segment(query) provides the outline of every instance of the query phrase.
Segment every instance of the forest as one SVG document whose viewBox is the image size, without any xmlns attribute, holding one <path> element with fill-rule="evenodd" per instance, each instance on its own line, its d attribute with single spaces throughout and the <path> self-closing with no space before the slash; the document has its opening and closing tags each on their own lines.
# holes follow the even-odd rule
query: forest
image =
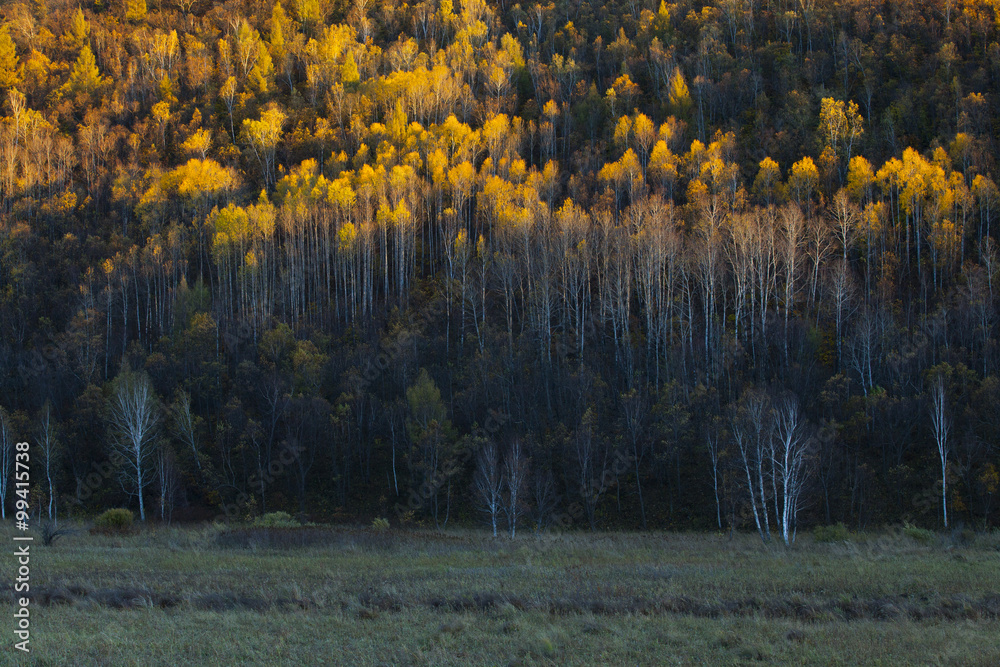
<svg viewBox="0 0 1000 667">
<path fill-rule="evenodd" d="M 678 0 L 559 0 L 555 2 L 262 0 L 30 0 L 2 3 L 0 61 L 0 497 L 5 517 L 13 508 L 15 443 L 31 443 L 31 511 L 46 520 L 130 506 L 148 521 L 244 519 L 280 509 L 319 522 L 387 520 L 396 525 L 484 525 L 495 534 L 548 528 L 743 531 L 790 543 L 799 529 L 842 522 L 854 530 L 906 523 L 934 528 L 996 526 L 1000 476 L 1000 388 L 997 148 L 1000 77 L 1000 5 L 994 0 Z"/>
</svg>

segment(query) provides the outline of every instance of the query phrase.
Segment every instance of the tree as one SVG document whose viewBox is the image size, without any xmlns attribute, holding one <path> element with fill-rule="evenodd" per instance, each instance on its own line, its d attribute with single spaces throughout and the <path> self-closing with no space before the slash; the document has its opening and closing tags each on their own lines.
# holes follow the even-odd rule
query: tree
<svg viewBox="0 0 1000 667">
<path fill-rule="evenodd" d="M 44 468 L 48 492 L 47 514 L 50 521 L 57 521 L 57 507 L 55 495 L 55 479 L 60 457 L 60 447 L 57 435 L 56 426 L 51 419 L 51 403 L 46 400 L 40 415 L 39 429 L 37 438 L 40 457 Z"/>
<path fill-rule="evenodd" d="M 485 439 L 478 443 L 474 483 L 481 510 L 486 516 L 492 528 L 493 537 L 497 536 L 497 521 L 503 503 L 502 494 L 504 482 L 496 443 L 490 439 Z"/>
<path fill-rule="evenodd" d="M 711 472 L 716 512 L 717 527 L 722 530 L 720 492 L 720 479 L 724 474 L 721 463 L 725 454 L 725 450 L 721 442 L 721 417 L 716 417 L 705 430 L 706 446 L 711 466 Z"/>
<path fill-rule="evenodd" d="M 770 205 L 774 204 L 780 195 L 781 183 L 781 173 L 778 163 L 769 157 L 765 157 L 759 164 L 759 170 L 753 185 L 753 191 L 765 204 Z"/>
<path fill-rule="evenodd" d="M 144 489 L 152 482 L 151 468 L 156 450 L 156 436 L 159 419 L 159 409 L 151 381 L 145 371 L 135 371 L 125 365 L 114 381 L 109 409 L 109 423 L 111 427 L 113 449 L 119 455 L 126 479 L 139 498 L 140 520 L 145 521 Z"/>
<path fill-rule="evenodd" d="M 0 518 L 6 519 L 6 497 L 8 493 L 11 479 L 11 468 L 15 458 L 13 437 L 10 430 L 10 419 L 6 410 L 0 407 Z"/>
<path fill-rule="evenodd" d="M 234 144 L 237 139 L 234 127 L 234 106 L 236 101 L 237 89 L 237 81 L 235 77 L 229 76 L 225 81 L 219 91 L 219 95 L 222 99 L 228 111 L 230 122 L 231 133 Z"/>
<path fill-rule="evenodd" d="M 67 81 L 61 89 L 64 94 L 76 95 L 81 94 L 87 95 L 94 94 L 104 86 L 104 80 L 101 76 L 97 66 L 95 57 L 89 45 L 84 44 Z"/>
<path fill-rule="evenodd" d="M 168 444 L 164 444 L 157 448 L 156 470 L 158 478 L 159 496 L 160 520 L 169 524 L 180 486 L 179 472 L 175 460 L 172 448 Z"/>
<path fill-rule="evenodd" d="M 679 67 L 676 67 L 671 77 L 668 85 L 669 89 L 668 94 L 668 104 L 674 115 L 683 118 L 687 118 L 693 105 L 692 99 L 685 79 Z"/>
<path fill-rule="evenodd" d="M 950 451 L 949 435 L 950 427 L 950 419 L 948 414 L 944 375 L 939 373 L 934 379 L 930 391 L 930 413 L 935 443 L 938 451 L 941 469 L 942 489 L 942 510 L 944 527 L 948 528 L 947 491 L 947 471 L 948 455 Z"/>
<path fill-rule="evenodd" d="M 636 477 L 636 486 L 639 500 L 642 525 L 643 529 L 647 529 L 647 521 L 645 503 L 642 492 L 642 485 L 640 465 L 646 453 L 648 444 L 645 434 L 646 420 L 648 413 L 648 406 L 643 396 L 638 393 L 635 388 L 621 396 L 621 407 L 625 429 L 630 445 L 630 456 L 632 460 Z"/>
<path fill-rule="evenodd" d="M 272 107 L 262 112 L 259 120 L 247 119 L 243 121 L 242 137 L 244 142 L 250 149 L 261 169 L 264 186 L 266 190 L 272 189 L 275 183 L 275 158 L 277 146 L 282 137 L 282 127 L 287 117 L 278 107 Z"/>
<path fill-rule="evenodd" d="M 811 157 L 806 156 L 792 165 L 791 173 L 788 180 L 789 197 L 794 199 L 801 208 L 807 208 L 807 204 L 819 181 L 819 172 Z"/>
<path fill-rule="evenodd" d="M 801 503 L 801 497 L 808 481 L 808 464 L 811 453 L 811 439 L 797 400 L 794 396 L 786 396 L 778 401 L 773 409 L 774 427 L 776 446 L 772 450 L 773 454 L 772 470 L 777 478 L 776 509 L 784 542 L 788 545 L 794 542 L 797 528 L 797 518 Z"/>
<path fill-rule="evenodd" d="M 197 444 L 197 431 L 199 424 L 203 421 L 201 417 L 194 414 L 191 408 L 191 397 L 189 393 L 179 389 L 175 402 L 172 407 L 171 412 L 175 436 L 191 451 L 196 467 L 200 470 L 202 466 L 201 459 Z"/>
<path fill-rule="evenodd" d="M 440 528 L 442 524 L 439 517 L 439 499 L 442 485 L 446 487 L 446 509 L 443 524 L 447 523 L 450 512 L 452 475 L 456 471 L 445 465 L 453 443 L 454 437 L 452 426 L 447 417 L 447 409 L 441 397 L 441 392 L 427 370 L 423 367 L 414 383 L 405 392 L 410 411 L 410 418 L 407 423 L 408 434 L 415 450 L 411 456 L 411 468 L 420 481 L 420 488 L 426 490 L 425 499 L 432 501 L 432 511 L 436 526 Z"/>
<path fill-rule="evenodd" d="M 131 23 L 137 23 L 141 22 L 146 18 L 147 10 L 147 5 L 146 0 L 123 0 L 124 20 Z"/>
<path fill-rule="evenodd" d="M 777 253 L 781 261 L 784 287 L 783 294 L 784 325 L 783 346 L 786 363 L 788 362 L 788 333 L 791 314 L 798 291 L 798 277 L 801 270 L 801 260 L 802 250 L 805 244 L 805 221 L 800 208 L 794 204 L 790 203 L 783 207 L 779 216 L 779 230 L 777 242 Z"/>
<path fill-rule="evenodd" d="M 773 425 L 769 413 L 770 408 L 767 396 L 761 392 L 754 390 L 747 390 L 741 397 L 738 402 L 731 406 L 729 418 L 730 432 L 740 454 L 746 479 L 749 501 L 757 530 L 763 542 L 770 541 L 770 524 L 765 483 L 766 465 L 775 461 L 770 455 L 772 444 Z"/>
<path fill-rule="evenodd" d="M 8 89 L 18 85 L 20 78 L 18 74 L 18 59 L 14 42 L 10 36 L 8 27 L 5 23 L 0 29 L 0 89 Z"/>
<path fill-rule="evenodd" d="M 849 164 L 852 158 L 853 149 L 863 133 L 863 120 L 859 113 L 857 104 L 852 101 L 838 101 L 831 98 L 823 98 L 821 103 L 819 131 L 826 143 L 842 161 Z M 842 168 L 837 171 L 842 183 L 844 174 Z"/>
<path fill-rule="evenodd" d="M 569 440 L 576 465 L 576 480 L 591 530 L 596 531 L 597 507 L 608 487 L 606 476 L 609 452 L 596 428 L 596 416 L 592 408 L 588 408 L 583 416 L 579 427 Z"/>
<path fill-rule="evenodd" d="M 525 505 L 522 492 L 528 473 L 528 463 L 524 454 L 520 438 L 514 438 L 505 453 L 503 461 L 503 508 L 511 538 L 515 538 L 518 519 L 525 513 Z"/>
<path fill-rule="evenodd" d="M 62 38 L 63 43 L 69 51 L 78 51 L 88 41 L 90 34 L 90 27 L 86 20 L 81 8 L 79 8 L 73 13 L 68 27 Z"/>
</svg>

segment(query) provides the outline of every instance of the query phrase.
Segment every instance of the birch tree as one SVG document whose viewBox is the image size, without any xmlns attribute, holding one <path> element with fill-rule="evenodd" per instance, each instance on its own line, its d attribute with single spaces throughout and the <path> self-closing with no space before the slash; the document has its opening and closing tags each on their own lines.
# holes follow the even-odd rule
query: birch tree
<svg viewBox="0 0 1000 667">
<path fill-rule="evenodd" d="M 503 507 L 511 538 L 515 537 L 518 518 L 524 513 L 523 491 L 528 471 L 528 463 L 524 455 L 522 443 L 519 438 L 514 438 L 508 448 L 503 461 L 502 479 L 504 492 L 503 497 Z"/>
<path fill-rule="evenodd" d="M 480 503 L 480 508 L 487 517 L 492 528 L 493 537 L 497 537 L 497 521 L 502 505 L 502 493 L 503 481 L 496 443 L 491 440 L 485 440 L 479 445 L 476 457 L 476 469 L 474 479 L 475 490 Z"/>
<path fill-rule="evenodd" d="M 11 468 L 14 460 L 13 439 L 10 431 L 9 416 L 4 409 L 0 407 L 0 518 L 6 519 L 6 498 L 9 488 L 9 483 L 11 479 Z"/>
<path fill-rule="evenodd" d="M 730 417 L 730 425 L 733 439 L 740 453 L 747 484 L 749 499 L 756 527 L 761 538 L 765 543 L 770 541 L 770 527 L 765 482 L 765 467 L 771 442 L 771 426 L 768 411 L 768 398 L 763 394 L 752 390 L 745 393 L 731 412 Z"/>
<path fill-rule="evenodd" d="M 935 380 L 931 390 L 931 400 L 930 413 L 935 442 L 940 459 L 942 482 L 942 510 L 944 527 L 948 528 L 947 493 L 947 460 L 949 452 L 949 441 L 950 421 L 947 411 L 945 386 L 943 377 L 939 375 Z"/>
<path fill-rule="evenodd" d="M 48 491 L 47 515 L 50 521 L 57 520 L 53 517 L 57 512 L 54 477 L 58 464 L 59 453 L 56 429 L 51 417 L 51 403 L 47 400 L 41 409 L 38 437 L 38 449 L 45 474 Z"/>
<path fill-rule="evenodd" d="M 152 480 L 152 468 L 156 448 L 154 439 L 159 421 L 159 410 L 152 383 L 146 373 L 134 371 L 126 366 L 115 379 L 110 408 L 111 442 L 114 449 L 121 457 L 126 478 L 139 498 L 140 520 L 145 521 L 145 510 L 143 492 Z"/>
<path fill-rule="evenodd" d="M 196 430 L 201 418 L 195 415 L 191 409 L 191 395 L 181 389 L 177 394 L 177 398 L 173 406 L 173 423 L 175 435 L 185 446 L 190 448 L 197 468 L 201 471 L 201 457 L 198 451 Z"/>
<path fill-rule="evenodd" d="M 797 399 L 791 395 L 779 400 L 773 410 L 775 445 L 772 449 L 773 462 L 772 469 L 777 481 L 776 488 L 778 493 L 776 511 L 781 529 L 783 541 L 788 545 L 794 542 L 801 496 L 808 479 L 808 465 L 811 439 Z"/>
</svg>

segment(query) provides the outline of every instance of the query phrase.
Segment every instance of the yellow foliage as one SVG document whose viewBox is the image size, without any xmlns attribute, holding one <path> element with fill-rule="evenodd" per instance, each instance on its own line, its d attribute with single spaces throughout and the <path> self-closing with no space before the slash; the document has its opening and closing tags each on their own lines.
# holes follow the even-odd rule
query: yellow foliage
<svg viewBox="0 0 1000 667">
<path fill-rule="evenodd" d="M 104 80 L 100 75 L 94 55 L 89 45 L 84 45 L 74 65 L 69 78 L 61 90 L 65 93 L 75 94 L 80 93 L 93 93 L 103 86 Z"/>
<path fill-rule="evenodd" d="M 195 131 L 182 143 L 181 147 L 186 153 L 199 154 L 203 161 L 211 145 L 211 130 L 203 128 Z"/>
<path fill-rule="evenodd" d="M 856 156 L 851 158 L 848 168 L 847 181 L 846 189 L 852 200 L 859 203 L 870 198 L 872 185 L 875 181 L 876 176 L 872 166 L 868 160 L 862 156 Z"/>
<path fill-rule="evenodd" d="M 338 231 L 337 237 L 338 239 L 338 247 L 340 252 L 346 252 L 353 249 L 357 235 L 357 229 L 354 224 L 350 222 L 345 222 Z"/>
<path fill-rule="evenodd" d="M 690 110 L 693 104 L 687 84 L 679 67 L 676 67 L 669 81 L 668 103 L 675 114 L 683 116 Z"/>
<path fill-rule="evenodd" d="M 626 115 L 619 118 L 614 131 L 613 139 L 616 145 L 623 147 L 627 146 L 628 144 L 632 129 L 632 119 Z"/>
<path fill-rule="evenodd" d="M 753 185 L 753 192 L 769 203 L 777 199 L 781 183 L 781 174 L 779 164 L 770 157 L 765 157 L 759 164 L 759 169 Z"/>
<path fill-rule="evenodd" d="M 819 181 L 819 172 L 814 162 L 811 157 L 806 156 L 797 162 L 793 164 L 788 183 L 789 195 L 793 197 L 800 203 L 806 200 L 811 196 Z"/>
<path fill-rule="evenodd" d="M 147 5 L 146 0 L 124 0 L 124 17 L 127 22 L 138 23 L 145 19 L 147 11 Z"/>
</svg>

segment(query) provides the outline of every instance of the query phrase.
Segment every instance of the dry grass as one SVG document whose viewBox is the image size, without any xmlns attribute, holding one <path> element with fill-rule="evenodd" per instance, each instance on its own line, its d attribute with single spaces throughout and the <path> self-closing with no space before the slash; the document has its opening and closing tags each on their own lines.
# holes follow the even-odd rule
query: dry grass
<svg viewBox="0 0 1000 667">
<path fill-rule="evenodd" d="M 579 534 L 494 540 L 479 532 L 409 532 L 315 527 L 299 531 L 203 526 L 196 528 L 152 528 L 131 536 L 72 535 L 52 547 L 35 546 L 32 560 L 33 608 L 33 660 L 20 661 L 7 644 L 0 657 L 15 664 L 145 665 L 224 664 L 492 665 L 523 664 L 1000 664 L 1000 535 L 979 537 L 972 545 L 956 546 L 947 540 L 921 544 L 900 532 L 852 537 L 850 542 L 820 544 L 805 536 L 796 547 L 765 546 L 753 537 L 694 534 Z"/>
</svg>

